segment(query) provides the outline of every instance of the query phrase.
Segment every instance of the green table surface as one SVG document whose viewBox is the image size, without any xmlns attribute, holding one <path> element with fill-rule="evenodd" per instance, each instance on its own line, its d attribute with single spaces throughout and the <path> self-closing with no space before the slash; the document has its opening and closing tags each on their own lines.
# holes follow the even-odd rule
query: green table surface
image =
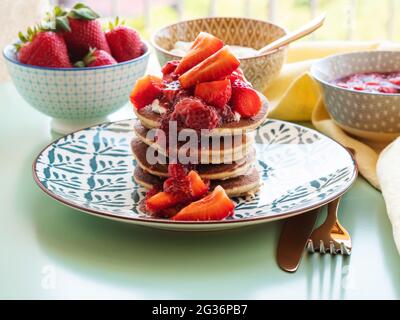
<svg viewBox="0 0 400 320">
<path fill-rule="evenodd" d="M 342 200 L 340 211 L 341 221 L 351 234 L 354 248 L 351 257 L 310 254 L 306 253 L 297 274 L 289 274 L 280 270 L 276 262 L 276 252 L 282 221 L 228 231 L 201 233 L 190 233 L 163 231 L 94 217 L 67 207 L 46 196 L 35 184 L 31 171 L 32 162 L 39 151 L 56 137 L 49 129 L 50 119 L 33 109 L 20 97 L 11 83 L 0 85 L 1 118 L 0 135 L 0 192 L 1 200 L 0 219 L 0 298 L 7 299 L 75 299 L 98 298 L 127 299 L 356 299 L 396 299 L 400 298 L 400 256 L 396 250 L 392 236 L 392 230 L 381 194 L 360 178 Z M 132 117 L 131 109 L 127 106 L 112 116 L 112 120 Z"/>
</svg>

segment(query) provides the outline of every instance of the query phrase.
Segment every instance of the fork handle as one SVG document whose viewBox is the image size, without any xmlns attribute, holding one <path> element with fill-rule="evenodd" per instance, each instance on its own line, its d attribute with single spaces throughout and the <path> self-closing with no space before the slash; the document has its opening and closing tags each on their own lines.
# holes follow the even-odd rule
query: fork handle
<svg viewBox="0 0 400 320">
<path fill-rule="evenodd" d="M 330 229 L 336 228 L 336 229 L 340 227 L 336 225 L 338 220 L 337 218 L 340 200 L 341 200 L 341 197 L 339 197 L 329 203 L 328 203 L 327 207 L 328 213 L 327 211 L 327 216 L 325 224 L 330 227 Z"/>
</svg>

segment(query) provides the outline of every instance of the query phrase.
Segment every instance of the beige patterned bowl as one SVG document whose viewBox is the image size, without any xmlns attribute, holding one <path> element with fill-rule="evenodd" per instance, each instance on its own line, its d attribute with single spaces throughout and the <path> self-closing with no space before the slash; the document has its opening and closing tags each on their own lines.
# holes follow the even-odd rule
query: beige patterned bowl
<svg viewBox="0 0 400 320">
<path fill-rule="evenodd" d="M 312 75 L 320 84 L 322 88 L 325 102 L 329 113 L 336 123 L 346 131 L 356 136 L 379 142 L 388 142 L 400 136 L 400 94 L 371 93 L 347 89 L 336 86 L 331 82 L 343 77 L 357 73 L 374 72 L 400 72 L 400 52 L 392 51 L 372 51 L 370 52 L 360 52 L 330 56 L 315 63 L 312 67 L 311 71 Z"/>
<path fill-rule="evenodd" d="M 244 18 L 228 17 L 211 17 L 184 21 L 164 27 L 156 32 L 152 38 L 152 44 L 154 47 L 159 61 L 162 66 L 168 61 L 182 58 L 169 52 L 177 41 L 193 41 L 200 31 L 204 31 L 214 35 L 222 40 L 229 45 L 234 45 L 250 47 L 256 49 L 260 49 L 267 44 L 285 35 L 286 31 L 282 28 L 274 24 L 264 21 Z M 242 68 L 247 78 L 253 85 L 256 90 L 262 91 L 270 82 L 274 77 L 278 75 L 283 65 L 286 55 L 286 47 L 272 54 L 240 59 Z"/>
</svg>

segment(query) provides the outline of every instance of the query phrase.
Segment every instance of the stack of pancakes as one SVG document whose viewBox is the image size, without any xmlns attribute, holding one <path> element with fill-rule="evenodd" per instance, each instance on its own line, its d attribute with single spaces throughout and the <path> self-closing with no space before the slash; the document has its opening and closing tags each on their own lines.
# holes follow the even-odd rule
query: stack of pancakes
<svg viewBox="0 0 400 320">
<path fill-rule="evenodd" d="M 267 100 L 262 95 L 263 107 L 257 115 L 251 118 L 228 123 L 214 129 L 207 138 L 209 142 L 209 147 L 199 147 L 196 152 L 196 161 L 195 168 L 201 177 L 210 180 L 210 189 L 220 184 L 229 196 L 244 196 L 253 194 L 260 188 L 260 178 L 256 164 L 256 152 L 254 146 L 254 138 L 252 133 L 265 121 L 267 113 Z M 168 153 L 166 148 L 149 135 L 149 130 L 159 128 L 162 116 L 152 111 L 151 106 L 140 109 L 134 109 L 138 119 L 135 123 L 134 130 L 136 137 L 130 145 L 137 163 L 134 173 L 134 178 L 137 183 L 149 189 L 156 185 L 161 185 L 168 176 L 168 162 L 151 164 L 147 157 L 148 151 L 153 154 L 158 152 L 168 160 Z M 178 154 L 184 148 L 177 147 Z M 212 143 L 219 139 L 220 143 Z M 183 151 L 187 153 L 187 148 Z"/>
</svg>

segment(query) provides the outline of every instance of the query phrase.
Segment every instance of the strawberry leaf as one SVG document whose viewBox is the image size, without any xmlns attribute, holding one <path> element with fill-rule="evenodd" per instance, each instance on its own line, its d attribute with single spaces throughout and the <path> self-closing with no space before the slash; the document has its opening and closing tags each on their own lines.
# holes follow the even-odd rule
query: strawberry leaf
<svg viewBox="0 0 400 320">
<path fill-rule="evenodd" d="M 86 66 L 84 62 L 83 61 L 79 61 L 75 63 L 74 66 L 74 67 L 81 68 L 85 68 Z"/>
<path fill-rule="evenodd" d="M 82 68 L 89 66 L 90 64 L 96 60 L 96 58 L 95 53 L 97 49 L 95 48 L 90 48 L 89 51 L 85 57 L 81 61 L 77 61 L 74 65 L 75 67 Z"/>
<path fill-rule="evenodd" d="M 68 15 L 70 17 L 74 19 L 93 20 L 94 20 L 100 17 L 98 14 L 89 7 L 82 3 L 77 3 L 71 10 Z"/>
<path fill-rule="evenodd" d="M 71 30 L 69 22 L 67 17 L 65 16 L 61 16 L 63 17 L 57 17 L 56 20 L 56 29 L 57 31 L 61 30 L 64 31 L 71 32 Z"/>
<path fill-rule="evenodd" d="M 19 31 L 18 36 L 22 43 L 24 43 L 28 42 L 28 40 L 22 32 L 20 32 Z"/>
<path fill-rule="evenodd" d="M 23 46 L 21 43 L 15 43 L 14 46 L 15 49 L 18 53 L 20 50 Z"/>
<path fill-rule="evenodd" d="M 57 17 L 61 16 L 65 16 L 67 13 L 64 9 L 58 6 L 56 6 L 54 7 L 54 11 L 53 11 L 55 16 Z"/>
<path fill-rule="evenodd" d="M 126 21 L 124 20 L 120 20 L 118 16 L 116 17 L 114 22 L 110 21 L 108 25 L 109 27 L 110 32 L 112 30 L 116 27 L 120 25 L 125 25 Z"/>
<path fill-rule="evenodd" d="M 40 26 L 42 30 L 57 32 L 61 31 L 65 31 L 70 32 L 71 30 L 67 16 L 67 12 L 63 9 L 57 6 L 53 8 L 53 13 L 47 12 L 46 17 L 42 22 Z"/>
<path fill-rule="evenodd" d="M 22 48 L 25 43 L 31 42 L 38 32 L 42 31 L 43 30 L 39 27 L 41 26 L 34 26 L 33 28 L 31 27 L 30 26 L 27 30 L 27 34 L 25 35 L 21 32 L 18 33 L 18 37 L 20 41 L 20 42 L 14 44 L 15 49 L 16 47 L 17 52 Z"/>
</svg>

